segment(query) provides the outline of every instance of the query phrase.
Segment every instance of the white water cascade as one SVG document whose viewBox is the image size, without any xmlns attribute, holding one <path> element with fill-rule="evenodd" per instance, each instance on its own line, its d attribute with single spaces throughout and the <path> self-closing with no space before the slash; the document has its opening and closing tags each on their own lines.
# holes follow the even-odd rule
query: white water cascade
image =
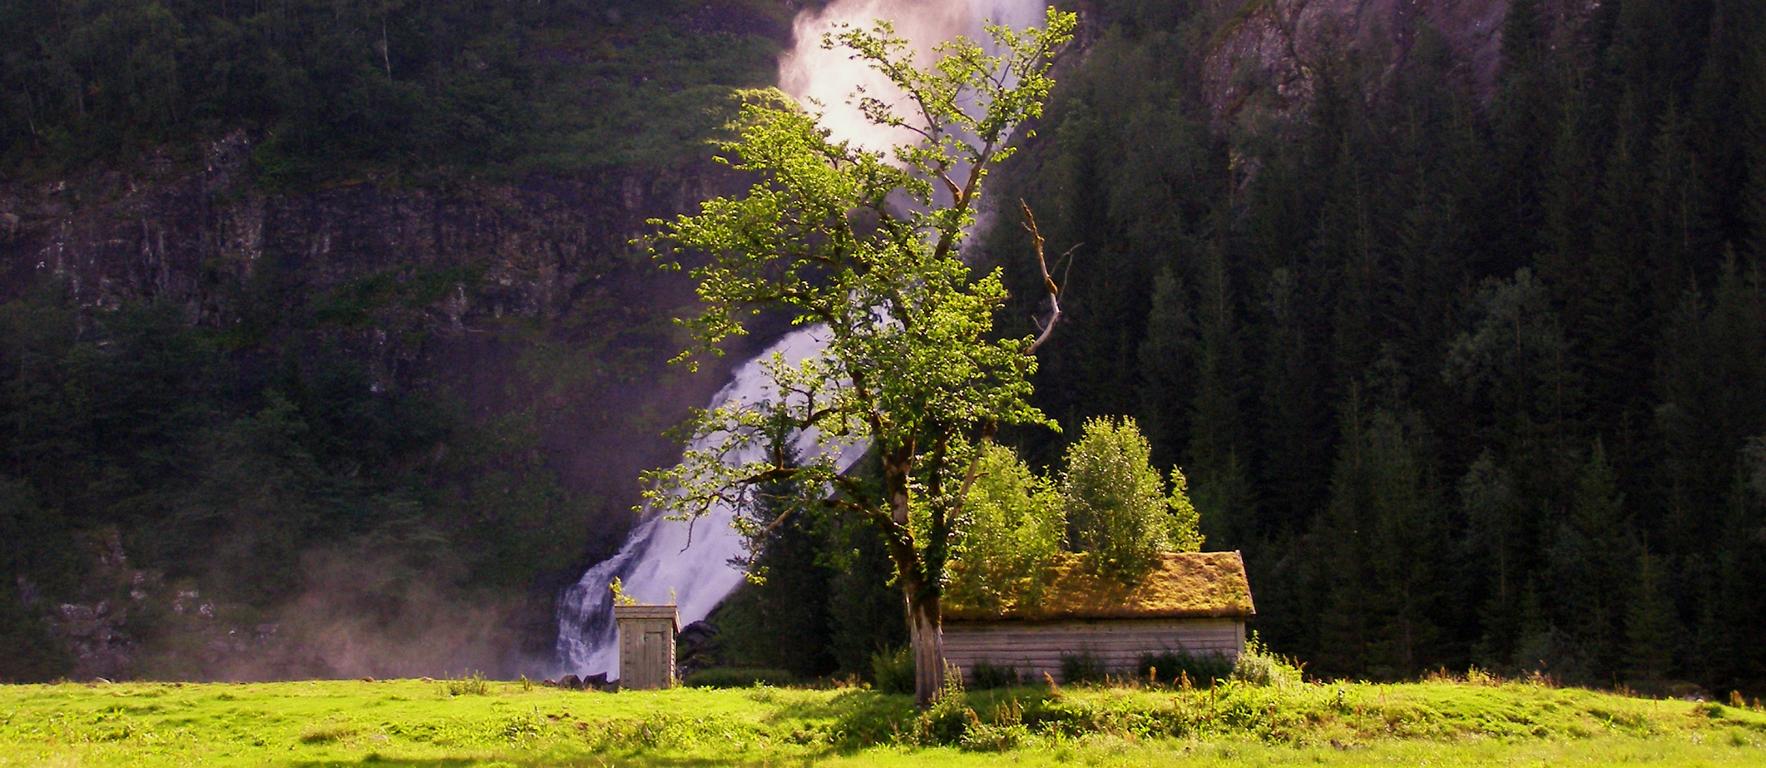
<svg viewBox="0 0 1766 768">
<path fill-rule="evenodd" d="M 588 570 L 559 600 L 555 672 L 583 675 L 617 674 L 610 582 L 619 577 L 625 592 L 641 602 L 664 602 L 673 595 L 683 625 L 704 619 L 745 577 L 732 561 L 745 554 L 745 540 L 731 525 L 738 510 L 719 504 L 691 525 L 652 513 L 633 528 L 619 552 Z M 820 109 L 833 136 L 873 149 L 886 149 L 905 139 L 905 129 L 888 129 L 868 124 L 847 99 L 861 85 L 871 96 L 886 97 L 891 89 L 877 74 L 839 50 L 822 50 L 821 35 L 841 23 L 867 27 L 876 17 L 892 20 L 898 33 L 913 43 L 922 63 L 929 61 L 933 45 L 959 35 L 985 40 L 983 23 L 994 22 L 1021 28 L 1041 21 L 1044 0 L 837 0 L 819 12 L 805 11 L 794 21 L 795 46 L 780 59 L 780 87 L 810 109 Z M 795 329 L 734 371 L 731 381 L 715 395 L 710 406 L 763 403 L 776 396 L 764 364 L 778 354 L 789 364 L 819 354 L 825 343 L 823 327 Z M 837 463 L 843 472 L 862 455 L 865 445 L 846 445 Z M 806 453 L 821 450 L 814 434 L 798 435 L 798 449 Z M 730 458 L 739 463 L 759 457 L 740 454 Z"/>
</svg>

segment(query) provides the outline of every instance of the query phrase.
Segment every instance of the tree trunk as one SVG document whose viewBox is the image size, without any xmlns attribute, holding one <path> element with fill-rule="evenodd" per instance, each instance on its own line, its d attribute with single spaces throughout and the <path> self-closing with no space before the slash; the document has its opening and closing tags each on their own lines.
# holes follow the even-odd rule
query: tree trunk
<svg viewBox="0 0 1766 768">
<path fill-rule="evenodd" d="M 939 601 L 936 597 L 917 596 L 911 587 L 904 590 L 915 671 L 915 694 L 917 704 L 924 709 L 943 693 L 945 681 L 945 669 Z"/>
</svg>

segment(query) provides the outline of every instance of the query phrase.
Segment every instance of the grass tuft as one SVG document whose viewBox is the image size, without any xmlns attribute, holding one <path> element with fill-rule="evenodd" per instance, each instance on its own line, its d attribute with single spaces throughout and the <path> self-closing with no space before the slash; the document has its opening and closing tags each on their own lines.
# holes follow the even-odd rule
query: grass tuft
<svg viewBox="0 0 1766 768">
<path fill-rule="evenodd" d="M 444 681 L 441 686 L 444 694 L 448 696 L 480 696 L 487 695 L 490 691 L 490 684 L 479 672 L 473 672 L 461 678 Z"/>
</svg>

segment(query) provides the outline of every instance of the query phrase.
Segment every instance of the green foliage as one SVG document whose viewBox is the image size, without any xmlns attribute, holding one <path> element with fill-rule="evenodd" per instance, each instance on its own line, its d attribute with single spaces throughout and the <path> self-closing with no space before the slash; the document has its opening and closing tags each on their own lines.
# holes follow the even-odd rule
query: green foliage
<svg viewBox="0 0 1766 768">
<path fill-rule="evenodd" d="M 1142 655 L 1136 663 L 1137 678 L 1144 681 L 1169 685 L 1191 685 L 1207 687 L 1233 676 L 1236 669 L 1233 661 L 1218 653 L 1193 654 L 1180 649 Z"/>
<path fill-rule="evenodd" d="M 969 688 L 976 690 L 982 690 L 1017 686 L 1022 682 L 1018 670 L 1010 665 L 998 666 L 985 661 L 975 663 L 970 669 L 970 677 Z"/>
<path fill-rule="evenodd" d="M 977 477 L 969 492 L 962 538 L 951 565 L 951 577 L 944 590 L 948 599 L 979 609 L 997 609 L 1008 604 L 1027 606 L 1036 605 L 1053 561 L 1061 551 L 1066 534 L 1065 509 L 1051 482 L 1034 474 L 1010 449 L 991 444 L 982 448 L 976 467 Z"/>
<path fill-rule="evenodd" d="M 953 674 L 947 677 L 942 691 L 935 701 L 920 714 L 915 725 L 915 734 L 919 743 L 929 745 L 945 745 L 961 743 L 972 729 L 979 724 L 977 713 L 968 706 L 966 693 L 962 686 L 960 677 Z"/>
<path fill-rule="evenodd" d="M 994 320 L 1006 297 L 998 271 L 977 275 L 960 256 L 960 245 L 977 212 L 987 170 L 1013 152 L 1004 142 L 1013 127 L 1040 114 L 1054 54 L 1071 38 L 1076 16 L 1050 9 L 1045 29 L 988 28 L 998 55 L 965 38 L 945 43 L 930 68 L 917 69 L 908 43 L 885 21 L 870 29 L 847 28 L 824 42 L 847 49 L 906 94 L 915 112 L 902 112 L 875 96 L 861 95 L 857 102 L 871 124 L 913 128 L 925 141 L 883 153 L 834 139 L 809 113 L 765 104 L 745 104 L 731 140 L 720 143 L 721 161 L 758 180 L 744 195 L 705 200 L 697 213 L 657 222 L 653 248 L 664 268 L 682 269 L 689 256 L 702 312 L 682 321 L 696 342 L 681 359 L 714 353 L 762 308 L 785 312 L 798 324 L 819 323 L 827 339 L 821 354 L 792 365 L 775 358 L 767 372 L 784 396 L 764 405 L 732 404 L 699 414 L 690 431 L 702 441 L 676 467 L 647 474 L 647 502 L 674 515 L 689 517 L 733 498 L 745 503 L 769 480 L 789 479 L 803 488 L 831 488 L 836 501 L 817 507 L 873 523 L 884 538 L 914 626 L 922 628 L 914 644 L 927 651 L 948 562 L 960 541 L 966 479 L 998 426 L 1049 424 L 1028 402 L 1035 365 L 1033 339 L 994 333 Z M 813 456 L 792 457 L 781 451 L 732 467 L 724 458 L 775 433 L 778 425 L 818 431 L 826 449 Z M 881 459 L 881 487 L 841 474 L 837 461 L 843 442 L 867 438 Z M 929 703 L 942 670 L 923 669 L 916 692 Z M 948 201 L 935 199 L 934 179 L 963 178 Z M 854 213 L 862 211 L 876 226 L 860 226 Z"/>
<path fill-rule="evenodd" d="M 1316 563 L 1329 587 L 1327 612 L 1321 632 L 1332 652 L 1320 654 L 1317 661 L 1329 671 L 1344 674 L 1354 670 L 1384 678 L 1399 678 L 1430 653 L 1440 635 L 1447 595 L 1439 560 L 1447 545 L 1446 518 L 1439 513 L 1422 448 L 1424 438 L 1412 418 L 1379 410 L 1367 414 L 1354 395 L 1345 412 L 1344 441 L 1333 476 L 1330 503 L 1316 535 L 1333 542 L 1331 550 Z"/>
<path fill-rule="evenodd" d="M 53 173 L 94 160 L 118 159 L 159 142 L 212 138 L 242 127 L 262 139 L 253 152 L 260 183 L 278 187 L 390 171 L 420 178 L 484 169 L 583 168 L 613 163 L 670 164 L 691 157 L 733 112 L 736 89 L 768 84 L 786 24 L 776 8 L 718 8 L 737 22 L 718 29 L 685 29 L 676 23 L 687 14 L 706 13 L 686 2 L 571 1 L 541 5 L 389 2 L 340 6 L 318 0 L 295 0 L 271 6 L 146 0 L 58 3 L 29 0 L 7 6 L 0 22 L 0 167 Z"/>
<path fill-rule="evenodd" d="M 1071 428 L 1100 413 L 1132 413 L 1144 427 L 1157 466 L 1182 465 L 1211 546 L 1245 550 L 1265 635 L 1331 674 L 1393 678 L 1477 661 L 1511 673 L 1540 666 L 1571 680 L 1614 684 L 1636 659 L 1712 690 L 1766 687 L 1766 654 L 1748 637 L 1762 633 L 1757 507 L 1735 501 L 1747 444 L 1766 432 L 1766 326 L 1760 287 L 1762 78 L 1766 17 L 1755 2 L 1636 0 L 1564 17 L 1546 2 L 1509 3 L 1494 83 L 1468 83 L 1458 29 L 1400 22 L 1401 50 L 1339 44 L 1305 57 L 1306 100 L 1248 66 L 1220 78 L 1222 48 L 1276 13 L 1272 5 L 1118 2 L 1100 4 L 1086 59 L 1051 95 L 1042 136 L 998 180 L 1040 212 L 1050 242 L 1076 242 L 1067 342 L 1042 354 L 1035 404 Z M 1039 270 L 1019 262 L 1026 235 L 1006 221 L 982 238 L 984 263 L 1003 264 L 1016 318 L 1035 317 Z M 1641 543 L 1648 542 L 1665 615 L 1626 618 Z M 1686 652 L 1636 654 L 1629 626 L 1652 637 L 1678 624 Z M 1015 437 L 1035 463 L 1048 463 L 1057 438 L 1030 432 Z M 1604 453 L 1604 490 L 1582 483 L 1596 443 Z M 1592 528 L 1577 520 L 1602 509 L 1619 511 Z"/>
<path fill-rule="evenodd" d="M 1625 632 L 1627 646 L 1625 674 L 1631 684 L 1643 688 L 1658 685 L 1667 679 L 1674 666 L 1676 648 L 1682 647 L 1682 637 L 1672 605 L 1668 603 L 1659 562 L 1646 549 L 1641 551 L 1635 567 L 1635 582 L 1631 590 L 1632 597 L 1626 609 Z"/>
<path fill-rule="evenodd" d="M 914 692 L 916 683 L 914 658 L 910 647 L 905 646 L 892 650 L 878 651 L 871 656 L 870 678 L 873 685 L 877 690 L 888 693 L 908 694 Z"/>
<path fill-rule="evenodd" d="M 164 575 L 166 583 L 198 588 L 230 620 L 272 615 L 318 582 L 325 582 L 329 606 L 349 606 L 364 627 L 401 617 L 416 592 L 476 599 L 485 587 L 514 595 L 574 562 L 581 504 L 566 501 L 533 450 L 532 434 L 504 425 L 473 426 L 445 411 L 432 395 L 392 390 L 352 356 L 341 339 L 304 344 L 260 342 L 241 348 L 233 335 L 191 324 L 177 305 L 126 303 L 117 308 L 78 314 L 56 284 L 0 306 L 0 533 L 17 543 L 0 561 L 9 589 L 0 609 L 17 617 L 0 636 L 28 645 L 0 661 L 0 677 L 37 679 L 65 671 L 57 645 L 43 641 L 46 613 L 62 602 L 128 601 L 131 585 L 115 582 L 96 563 L 99 551 L 118 541 L 130 568 Z M 149 584 L 147 604 L 130 609 L 126 630 L 140 644 L 137 673 L 145 673 L 179 633 L 167 630 L 166 594 Z M 327 579 L 332 557 L 373 565 L 374 579 Z M 187 656 L 161 672 L 197 675 Z"/>
<path fill-rule="evenodd" d="M 1254 631 L 1246 642 L 1244 649 L 1234 661 L 1231 671 L 1231 679 L 1251 685 L 1281 687 L 1293 687 L 1303 684 L 1303 665 L 1291 658 L 1277 654 L 1268 647 Z"/>
<path fill-rule="evenodd" d="M 872 657 L 882 649 L 898 647 L 907 642 L 906 630 L 901 613 L 901 594 L 892 587 L 893 567 L 881 541 L 863 520 L 831 521 L 826 556 L 833 572 L 828 584 L 829 653 L 839 674 L 865 676 L 873 673 Z"/>
<path fill-rule="evenodd" d="M 1107 683 L 1110 675 L 1101 658 L 1089 652 L 1082 652 L 1064 654 L 1059 658 L 1060 681 L 1067 684 Z"/>
<path fill-rule="evenodd" d="M 1100 573 L 1133 582 L 1156 565 L 1159 553 L 1183 547 L 1195 550 L 1201 543 L 1194 507 L 1188 502 L 1184 486 L 1175 487 L 1169 497 L 1157 472 L 1150 466 L 1150 446 L 1132 419 L 1097 418 L 1087 422 L 1082 436 L 1067 449 L 1060 491 L 1067 509 L 1068 543 L 1074 550 L 1089 553 L 1088 566 Z M 1183 475 L 1174 471 L 1173 481 L 1183 481 Z"/>
<path fill-rule="evenodd" d="M 713 667 L 696 671 L 685 676 L 682 681 L 685 686 L 699 688 L 744 688 L 760 686 L 782 686 L 789 685 L 802 679 L 790 671 L 782 669 L 739 667 Z"/>
</svg>

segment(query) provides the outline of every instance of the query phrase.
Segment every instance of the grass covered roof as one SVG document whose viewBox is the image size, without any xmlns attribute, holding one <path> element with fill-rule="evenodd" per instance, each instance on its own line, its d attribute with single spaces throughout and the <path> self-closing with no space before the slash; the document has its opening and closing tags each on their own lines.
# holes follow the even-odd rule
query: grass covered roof
<svg viewBox="0 0 1766 768">
<path fill-rule="evenodd" d="M 1015 619 L 1020 620 L 1186 618 L 1248 617 L 1256 614 L 1241 554 L 1235 552 L 1165 553 L 1158 566 L 1137 583 L 1127 584 L 1110 577 L 1096 575 L 1086 568 L 1083 555 L 1067 555 L 1055 566 L 1034 604 L 1010 603 L 998 609 L 976 608 L 948 600 L 942 613 L 946 619 L 960 621 Z"/>
</svg>

